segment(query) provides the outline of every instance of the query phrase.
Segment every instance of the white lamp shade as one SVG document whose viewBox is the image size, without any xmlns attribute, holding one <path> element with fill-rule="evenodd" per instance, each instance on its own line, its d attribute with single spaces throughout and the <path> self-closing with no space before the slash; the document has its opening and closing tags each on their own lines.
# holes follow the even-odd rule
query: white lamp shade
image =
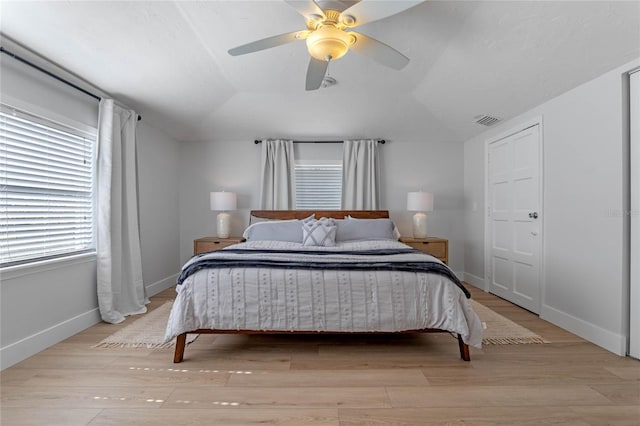
<svg viewBox="0 0 640 426">
<path fill-rule="evenodd" d="M 235 192 L 210 192 L 210 206 L 211 210 L 216 211 L 227 211 L 236 210 L 237 206 L 237 196 Z"/>
<path fill-rule="evenodd" d="M 433 194 L 426 192 L 419 191 L 417 192 L 409 192 L 407 196 L 407 211 L 415 211 L 422 212 L 433 211 Z"/>
</svg>

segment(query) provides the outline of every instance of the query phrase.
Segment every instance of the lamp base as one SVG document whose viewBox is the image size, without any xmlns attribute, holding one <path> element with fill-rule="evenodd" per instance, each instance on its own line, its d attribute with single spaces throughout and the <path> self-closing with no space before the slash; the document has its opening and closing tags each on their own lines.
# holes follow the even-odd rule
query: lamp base
<svg viewBox="0 0 640 426">
<path fill-rule="evenodd" d="M 230 235 L 230 214 L 225 212 L 220 212 L 217 216 L 217 234 L 218 238 L 228 238 Z"/>
<path fill-rule="evenodd" d="M 413 238 L 427 238 L 427 218 L 426 214 L 422 213 L 416 213 L 413 217 Z"/>
</svg>

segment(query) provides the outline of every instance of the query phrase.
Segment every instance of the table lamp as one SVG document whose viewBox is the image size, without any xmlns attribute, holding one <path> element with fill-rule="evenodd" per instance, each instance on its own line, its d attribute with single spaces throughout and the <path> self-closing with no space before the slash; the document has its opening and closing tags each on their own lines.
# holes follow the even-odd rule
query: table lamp
<svg viewBox="0 0 640 426">
<path fill-rule="evenodd" d="M 427 215 L 423 212 L 433 211 L 433 194 L 425 192 L 419 191 L 417 192 L 409 192 L 407 198 L 407 210 L 417 212 L 413 217 L 413 238 L 427 238 Z"/>
<path fill-rule="evenodd" d="M 212 211 L 217 211 L 221 212 L 217 216 L 217 236 L 220 238 L 228 238 L 230 234 L 230 214 L 226 212 L 237 209 L 237 193 L 221 191 L 223 192 L 210 192 L 210 207 Z"/>
</svg>

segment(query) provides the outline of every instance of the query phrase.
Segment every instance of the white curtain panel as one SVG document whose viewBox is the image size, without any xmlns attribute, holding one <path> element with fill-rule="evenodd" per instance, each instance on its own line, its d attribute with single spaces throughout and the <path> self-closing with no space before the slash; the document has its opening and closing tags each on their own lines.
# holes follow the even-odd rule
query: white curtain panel
<svg viewBox="0 0 640 426">
<path fill-rule="evenodd" d="M 294 166 L 295 168 L 293 140 L 262 140 L 262 161 L 260 205 L 262 209 L 276 210 L 283 209 L 295 209 L 295 177 Z"/>
<path fill-rule="evenodd" d="M 100 101 L 98 132 L 97 199 L 97 289 L 100 313 L 103 320 L 110 323 L 118 323 L 123 321 L 126 315 L 138 314 L 146 312 L 145 304 L 149 302 L 145 295 L 142 272 L 138 216 L 136 156 L 136 143 L 135 134 L 137 115 L 133 110 L 126 110 L 118 106 L 110 99 L 104 99 Z"/>
<path fill-rule="evenodd" d="M 378 145 L 377 140 L 371 139 L 365 140 L 345 140 L 343 146 L 343 165 L 342 198 L 342 208 L 346 210 L 373 210 L 379 208 L 379 177 L 378 154 Z"/>
</svg>

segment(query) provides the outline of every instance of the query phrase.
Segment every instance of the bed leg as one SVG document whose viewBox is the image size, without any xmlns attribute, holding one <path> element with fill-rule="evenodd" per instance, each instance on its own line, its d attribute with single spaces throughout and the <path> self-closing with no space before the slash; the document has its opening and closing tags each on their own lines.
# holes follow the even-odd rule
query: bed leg
<svg viewBox="0 0 640 426">
<path fill-rule="evenodd" d="M 182 333 L 176 337 L 176 342 L 174 356 L 174 363 L 179 363 L 183 360 L 186 343 L 186 339 L 187 333 Z"/>
<path fill-rule="evenodd" d="M 465 361 L 470 361 L 470 357 L 469 346 L 465 343 L 464 343 L 460 334 L 458 334 L 458 341 L 460 353 L 461 358 Z"/>
</svg>

